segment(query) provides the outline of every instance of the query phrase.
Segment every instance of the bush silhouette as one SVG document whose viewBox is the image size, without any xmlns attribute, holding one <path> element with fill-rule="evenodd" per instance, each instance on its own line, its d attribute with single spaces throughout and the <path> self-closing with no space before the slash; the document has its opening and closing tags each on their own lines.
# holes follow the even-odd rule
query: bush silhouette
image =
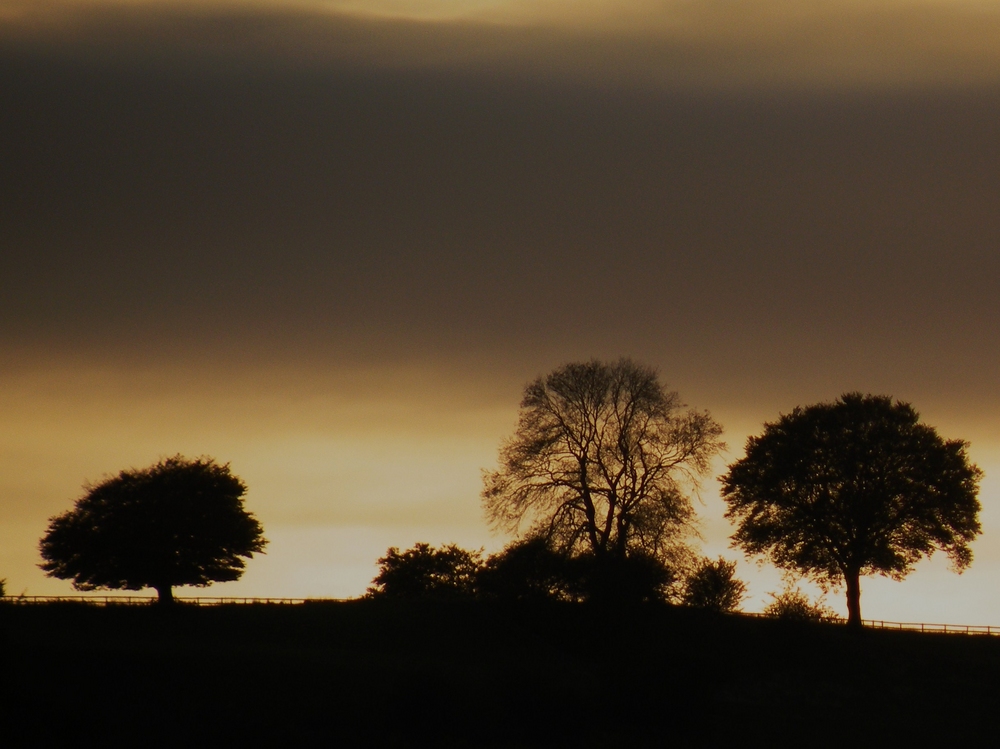
<svg viewBox="0 0 1000 749">
<path fill-rule="evenodd" d="M 665 602 L 671 598 L 677 575 L 659 559 L 651 554 L 634 552 L 627 556 L 604 557 L 593 554 L 584 554 L 572 559 L 571 563 L 576 572 L 575 579 L 580 599 L 603 605 L 629 605 L 638 603 Z"/>
<path fill-rule="evenodd" d="M 814 602 L 803 592 L 798 588 L 787 588 L 780 594 L 769 593 L 773 600 L 762 610 L 765 615 L 785 620 L 818 622 L 827 619 L 833 619 L 838 618 L 835 612 L 824 604 L 822 600 Z"/>
<path fill-rule="evenodd" d="M 462 549 L 454 544 L 435 548 L 426 543 L 418 543 L 412 548 L 402 552 L 396 547 L 389 548 L 385 556 L 378 560 L 379 571 L 368 591 L 369 597 L 399 598 L 404 599 L 427 598 L 449 599 L 454 598 L 472 598 L 476 592 L 476 581 L 483 564 L 480 552 L 472 552 Z"/>
<path fill-rule="evenodd" d="M 489 557 L 478 575 L 477 584 L 478 592 L 482 597 L 504 600 L 560 600 L 567 601 L 578 600 L 580 593 L 579 575 L 571 560 L 553 551 L 543 538 L 533 538 L 512 544 L 502 551 Z"/>
<path fill-rule="evenodd" d="M 680 601 L 686 605 L 721 612 L 730 612 L 737 611 L 746 595 L 746 584 L 735 577 L 736 563 L 719 556 L 718 560 L 703 559 L 698 567 L 686 577 Z"/>
</svg>

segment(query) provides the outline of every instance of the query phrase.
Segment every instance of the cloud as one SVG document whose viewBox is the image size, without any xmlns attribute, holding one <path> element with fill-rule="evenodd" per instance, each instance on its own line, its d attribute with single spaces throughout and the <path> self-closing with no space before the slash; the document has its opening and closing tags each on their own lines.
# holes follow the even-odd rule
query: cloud
<svg viewBox="0 0 1000 749">
<path fill-rule="evenodd" d="M 88 54 L 133 57 L 168 56 L 174 63 L 211 60 L 242 64 L 326 66 L 336 64 L 400 69 L 471 69 L 621 85 L 712 88 L 832 88 L 971 87 L 996 85 L 1000 76 L 1000 12 L 984 3 L 887 0 L 866 3 L 838 0 L 805 3 L 783 0 L 641 0 L 632 3 L 539 1 L 375 0 L 330 0 L 326 2 L 191 2 L 107 0 L 59 0 L 43 3 L 10 0 L 0 5 L 2 36 L 22 44 L 58 47 L 74 46 Z"/>
<path fill-rule="evenodd" d="M 884 390 L 916 400 L 945 393 L 966 404 L 991 401 L 1000 326 L 991 284 L 998 271 L 1000 177 L 992 167 L 1000 140 L 998 99 L 970 73 L 912 87 L 886 72 L 878 86 L 827 77 L 849 63 L 866 75 L 883 75 L 852 60 L 897 46 L 913 65 L 933 66 L 934 54 L 916 55 L 921 43 L 948 49 L 952 64 L 979 58 L 975 40 L 992 29 L 992 13 L 972 4 L 711 2 L 586 5 L 482 4 L 471 17 L 443 19 L 444 7 L 407 14 L 403 4 L 365 16 L 341 3 L 8 3 L 0 51 L 11 74 L 0 92 L 0 138 L 13 144 L 0 194 L 8 219 L 0 223 L 0 347 L 34 360 L 60 352 L 128 363 L 143 359 L 268 367 L 280 361 L 316 368 L 422 361 L 520 381 L 568 359 L 628 354 L 658 362 L 683 392 L 724 399 L 832 397 L 847 389 Z"/>
</svg>

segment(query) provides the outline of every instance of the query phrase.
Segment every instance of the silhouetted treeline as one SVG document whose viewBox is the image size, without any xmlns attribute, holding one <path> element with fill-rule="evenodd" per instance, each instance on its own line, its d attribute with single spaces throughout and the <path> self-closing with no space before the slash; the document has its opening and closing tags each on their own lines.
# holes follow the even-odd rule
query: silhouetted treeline
<svg viewBox="0 0 1000 749">
<path fill-rule="evenodd" d="M 469 600 L 593 602 L 603 604 L 627 604 L 655 602 L 674 602 L 719 611 L 736 611 L 745 593 L 745 585 L 735 577 L 735 563 L 720 558 L 716 561 L 705 559 L 687 571 L 674 570 L 652 555 L 636 553 L 626 556 L 600 556 L 588 553 L 570 554 L 554 550 L 546 540 L 537 537 L 512 544 L 499 553 L 484 558 L 481 552 L 465 550 L 455 545 L 435 547 L 422 542 L 403 552 L 393 546 L 379 561 L 379 571 L 367 593 L 371 597 L 405 600 Z"/>
<path fill-rule="evenodd" d="M 693 532 L 694 511 L 689 497 L 709 470 L 712 458 L 725 448 L 721 427 L 707 412 L 684 408 L 677 393 L 665 389 L 654 369 L 624 357 L 616 362 L 589 361 L 567 364 L 525 385 L 515 433 L 501 444 L 497 470 L 484 472 L 483 507 L 494 528 L 543 540 L 563 556 L 556 586 L 563 597 L 622 601 L 679 598 L 688 603 L 723 610 L 737 607 L 745 591 L 732 582 L 732 570 L 724 560 L 678 575 L 691 551 L 684 539 Z M 860 578 L 873 572 L 901 580 L 920 559 L 940 549 L 960 572 L 972 562 L 970 544 L 981 531 L 977 493 L 983 472 L 968 459 L 966 441 L 944 439 L 906 402 L 854 392 L 832 402 L 794 408 L 747 441 L 745 457 L 730 465 L 721 479 L 728 517 L 737 526 L 732 541 L 749 555 L 762 556 L 780 568 L 826 585 L 845 586 L 850 625 L 861 627 Z"/>
</svg>

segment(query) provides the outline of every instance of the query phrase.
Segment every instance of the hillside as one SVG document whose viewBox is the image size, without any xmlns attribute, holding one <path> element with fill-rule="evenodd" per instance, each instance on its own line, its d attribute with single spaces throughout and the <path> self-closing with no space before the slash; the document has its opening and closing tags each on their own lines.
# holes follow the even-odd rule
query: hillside
<svg viewBox="0 0 1000 749">
<path fill-rule="evenodd" d="M 836 625 L 806 625 L 661 607 L 612 612 L 579 606 L 403 605 L 363 601 L 278 606 L 250 605 L 209 608 L 97 607 L 70 604 L 0 605 L 0 637 L 5 646 L 2 692 L 4 746 L 100 745 L 479 746 L 713 746 L 759 741 L 782 745 L 861 745 L 908 740 L 955 742 L 993 735 L 1000 724 L 995 708 L 1000 694 L 1000 638 L 873 631 L 854 634 Z"/>
</svg>

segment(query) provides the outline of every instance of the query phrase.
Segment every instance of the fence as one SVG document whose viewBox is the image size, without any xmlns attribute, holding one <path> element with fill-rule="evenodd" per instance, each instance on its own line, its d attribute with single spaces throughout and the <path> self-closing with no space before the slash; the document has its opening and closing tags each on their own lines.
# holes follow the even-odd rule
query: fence
<svg viewBox="0 0 1000 749">
<path fill-rule="evenodd" d="M 864 627 L 871 629 L 883 629 L 901 631 L 909 631 L 933 633 L 1000 636 L 1000 626 L 982 625 L 965 625 L 910 622 L 896 622 L 880 620 L 870 620 L 864 619 L 862 623 Z M 834 616 L 821 618 L 822 622 L 832 624 L 847 624 L 847 619 Z M 742 615 L 757 618 L 770 618 L 766 614 L 755 612 L 742 612 Z"/>
<path fill-rule="evenodd" d="M 3 603 L 23 605 L 67 602 L 82 603 L 98 606 L 133 605 L 150 605 L 158 601 L 155 596 L 102 595 L 80 596 L 35 596 L 19 595 L 0 598 Z M 866 628 L 935 633 L 1000 636 L 1000 626 L 942 624 L 911 622 L 896 622 L 880 620 L 862 620 Z M 175 597 L 175 603 L 199 606 L 240 605 L 298 605 L 315 602 L 340 602 L 352 599 L 321 598 L 241 597 Z M 831 618 L 823 620 L 832 623 L 846 623 L 844 619 Z M 751 616 L 764 618 L 763 614 L 750 613 Z"/>
<path fill-rule="evenodd" d="M 864 626 L 876 629 L 885 629 L 956 634 L 979 635 L 1000 635 L 1000 626 L 976 625 L 935 624 L 925 623 L 910 623 L 891 622 L 879 620 L 863 620 Z"/>
<path fill-rule="evenodd" d="M 20 595 L 0 598 L 1 601 L 18 605 L 25 605 L 68 602 L 75 603 L 85 603 L 98 606 L 129 605 L 147 605 L 155 603 L 158 599 L 154 596 L 103 595 L 81 596 L 35 596 Z M 242 597 L 175 597 L 173 602 L 198 606 L 213 606 L 233 604 L 282 604 L 295 605 L 313 601 L 334 601 L 347 599 L 270 598 Z"/>
</svg>

